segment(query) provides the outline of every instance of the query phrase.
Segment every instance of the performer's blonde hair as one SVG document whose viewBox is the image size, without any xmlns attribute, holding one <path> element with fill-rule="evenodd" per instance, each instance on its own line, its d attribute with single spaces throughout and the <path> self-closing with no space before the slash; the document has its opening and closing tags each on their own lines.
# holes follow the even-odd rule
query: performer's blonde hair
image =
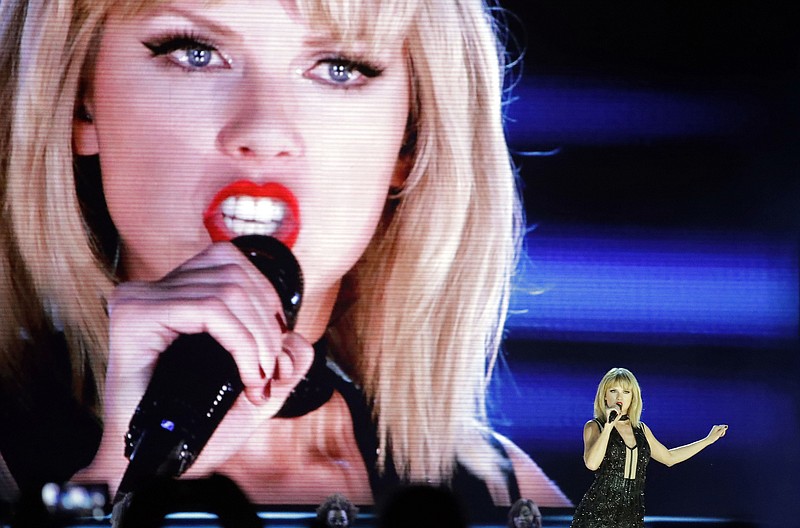
<svg viewBox="0 0 800 528">
<path fill-rule="evenodd" d="M 346 278 L 337 315 L 329 328 L 336 357 L 364 388 L 373 405 L 379 428 L 381 466 L 389 448 L 399 473 L 413 481 L 442 482 L 450 478 L 457 459 L 490 484 L 491 489 L 505 486 L 499 459 L 489 445 L 484 394 L 498 350 L 523 223 L 513 167 L 509 157 L 502 126 L 503 47 L 498 45 L 496 20 L 481 0 L 297 0 L 299 10 L 313 26 L 324 27 L 342 39 L 363 39 L 379 47 L 385 38 L 403 37 L 411 73 L 412 109 L 401 160 L 410 167 L 406 183 L 389 199 L 383 221 L 363 257 Z M 0 230 L 0 301 L 14 312 L 0 322 L 1 362 L 14 365 L 20 330 L 57 325 L 67 336 L 79 394 L 84 380 L 95 380 L 100 403 L 107 356 L 107 317 L 104 303 L 114 284 L 113 272 L 100 256 L 96 234 L 89 231 L 76 193 L 71 142 L 72 121 L 106 15 L 111 8 L 132 14 L 159 2 L 140 0 L 3 0 L 2 9 L 3 79 L 0 94 L 4 110 L 0 123 L 2 226 Z"/>
<path fill-rule="evenodd" d="M 614 385 L 619 385 L 625 390 L 631 390 L 632 399 L 627 413 L 632 427 L 638 427 L 640 423 L 643 406 L 641 391 L 639 384 L 632 372 L 624 368 L 611 368 L 604 376 L 599 383 L 594 403 L 594 417 L 605 422 L 606 412 L 605 394 L 607 390 Z"/>
</svg>

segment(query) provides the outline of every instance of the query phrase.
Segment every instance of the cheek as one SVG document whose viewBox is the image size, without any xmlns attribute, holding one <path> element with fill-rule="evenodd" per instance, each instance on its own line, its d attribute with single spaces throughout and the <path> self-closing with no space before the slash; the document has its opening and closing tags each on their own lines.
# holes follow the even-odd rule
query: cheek
<svg viewBox="0 0 800 528">
<path fill-rule="evenodd" d="M 95 79 L 93 100 L 104 191 L 110 214 L 126 245 L 134 249 L 146 238 L 165 238 L 176 225 L 184 226 L 184 236 L 194 236 L 202 221 L 202 204 L 194 200 L 201 194 L 204 160 L 213 154 L 215 122 L 212 114 L 201 112 L 190 113 L 183 98 L 177 93 L 165 98 L 160 95 L 166 89 L 153 80 L 143 83 L 133 77 L 109 74 Z"/>
<path fill-rule="evenodd" d="M 295 248 L 299 258 L 306 261 L 329 279 L 339 278 L 349 271 L 362 255 L 372 238 L 381 215 L 389 186 L 382 187 L 338 189 L 319 196 L 317 200 L 309 200 L 304 206 L 306 213 L 303 218 L 303 228 Z"/>
<path fill-rule="evenodd" d="M 329 131 L 312 131 L 307 134 L 305 143 L 314 185 L 301 204 L 302 230 L 296 247 L 298 252 L 305 250 L 328 257 L 331 266 L 337 258 L 336 273 L 346 273 L 359 258 L 369 243 L 381 218 L 398 161 L 398 155 L 403 136 L 405 119 L 397 115 L 379 128 L 368 122 L 351 122 L 341 128 L 342 133 L 333 134 Z"/>
</svg>

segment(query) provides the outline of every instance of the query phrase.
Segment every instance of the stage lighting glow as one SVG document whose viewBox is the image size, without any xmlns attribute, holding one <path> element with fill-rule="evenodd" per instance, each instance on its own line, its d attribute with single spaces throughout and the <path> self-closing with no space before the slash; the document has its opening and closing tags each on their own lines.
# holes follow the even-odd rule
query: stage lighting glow
<svg viewBox="0 0 800 528">
<path fill-rule="evenodd" d="M 542 227 L 531 232 L 527 238 L 527 255 L 521 264 L 512 298 L 508 328 L 517 335 L 529 338 L 657 343 L 662 342 L 759 345 L 797 341 L 798 331 L 798 248 L 796 240 L 766 238 L 744 233 L 683 234 L 632 229 L 611 231 L 594 228 L 564 228 Z"/>
</svg>

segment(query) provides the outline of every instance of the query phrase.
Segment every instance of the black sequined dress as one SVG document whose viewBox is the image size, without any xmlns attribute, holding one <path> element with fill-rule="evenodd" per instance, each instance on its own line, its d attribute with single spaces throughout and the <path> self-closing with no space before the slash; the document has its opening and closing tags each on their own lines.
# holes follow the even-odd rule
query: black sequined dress
<svg viewBox="0 0 800 528">
<path fill-rule="evenodd" d="M 637 445 L 632 448 L 627 446 L 615 427 L 611 432 L 605 456 L 595 475 L 595 479 L 576 509 L 571 528 L 644 528 L 644 490 L 647 465 L 650 458 L 650 447 L 645 436 L 643 426 L 632 428 Z M 595 420 L 598 426 L 602 429 L 602 422 Z"/>
</svg>

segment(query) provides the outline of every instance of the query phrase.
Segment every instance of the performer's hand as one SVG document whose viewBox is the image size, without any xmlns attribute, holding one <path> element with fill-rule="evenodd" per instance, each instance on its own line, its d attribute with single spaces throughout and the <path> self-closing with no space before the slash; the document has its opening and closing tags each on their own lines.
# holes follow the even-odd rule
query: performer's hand
<svg viewBox="0 0 800 528">
<path fill-rule="evenodd" d="M 109 359 L 105 382 L 104 431 L 99 452 L 86 474 L 98 480 L 108 480 L 113 490 L 127 463 L 124 454 L 124 436 L 131 418 L 147 386 L 159 356 L 179 334 L 209 333 L 233 356 L 245 387 L 243 394 L 236 401 L 187 475 L 192 477 L 205 476 L 221 468 L 229 456 L 242 446 L 251 434 L 277 413 L 292 390 L 306 373 L 313 359 L 313 348 L 302 336 L 285 330 L 280 299 L 271 284 L 231 243 L 221 243 L 212 245 L 159 280 L 152 282 L 129 282 L 118 285 L 109 302 L 110 332 Z"/>
<path fill-rule="evenodd" d="M 728 429 L 728 425 L 724 424 L 720 425 L 714 425 L 709 433 L 707 438 L 713 443 L 717 441 L 717 440 L 725 435 Z"/>
<path fill-rule="evenodd" d="M 613 425 L 619 420 L 621 416 L 621 412 L 617 406 L 613 406 L 606 409 L 606 423 Z M 611 416 L 612 412 L 616 414 L 612 421 Z"/>
</svg>

